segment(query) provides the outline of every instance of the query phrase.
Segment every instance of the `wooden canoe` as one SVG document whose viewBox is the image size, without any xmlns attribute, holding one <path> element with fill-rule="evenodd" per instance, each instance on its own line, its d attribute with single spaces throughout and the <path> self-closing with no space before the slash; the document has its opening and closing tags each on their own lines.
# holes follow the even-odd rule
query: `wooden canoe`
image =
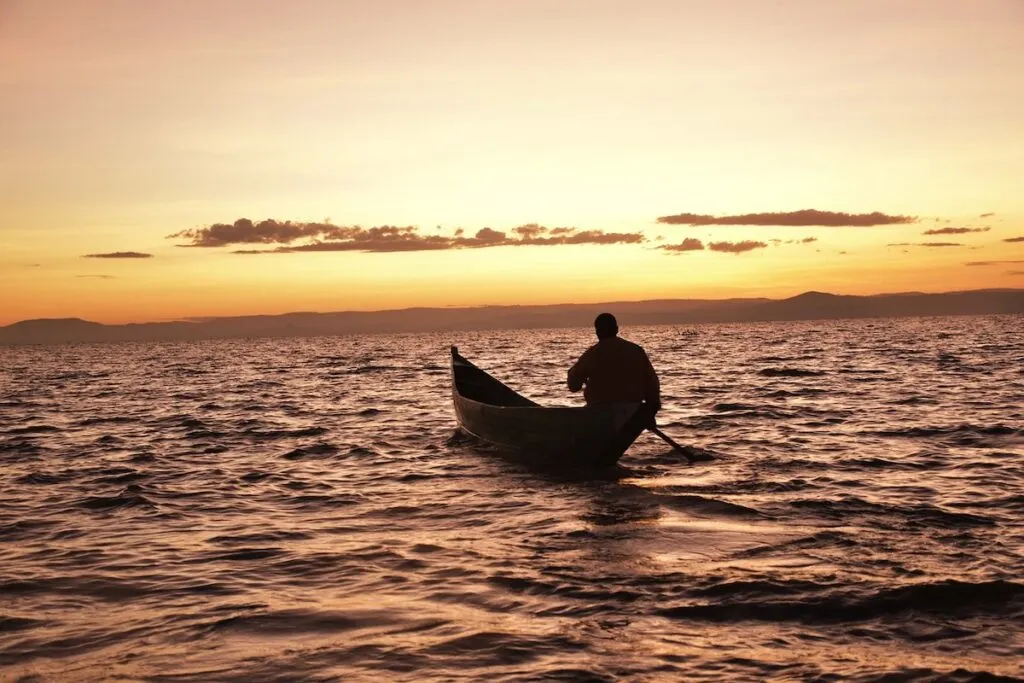
<svg viewBox="0 0 1024 683">
<path fill-rule="evenodd" d="M 456 347 L 451 346 L 452 390 L 455 414 L 462 430 L 483 441 L 504 450 L 511 450 L 543 464 L 604 467 L 614 465 L 651 421 L 650 409 L 640 404 L 635 409 L 618 407 L 543 407 L 516 392 L 460 355 Z"/>
</svg>

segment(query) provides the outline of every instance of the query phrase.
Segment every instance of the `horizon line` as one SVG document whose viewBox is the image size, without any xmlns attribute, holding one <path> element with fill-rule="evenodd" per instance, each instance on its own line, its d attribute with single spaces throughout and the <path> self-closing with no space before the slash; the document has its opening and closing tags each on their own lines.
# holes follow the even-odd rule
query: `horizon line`
<svg viewBox="0 0 1024 683">
<path fill-rule="evenodd" d="M 103 323 L 75 316 L 31 318 L 19 320 L 0 326 L 0 331 L 23 323 L 66 321 L 78 321 L 111 327 L 135 325 L 174 324 L 199 324 L 220 320 L 264 317 L 269 318 L 296 315 L 316 315 L 396 313 L 412 311 L 462 311 L 509 308 L 542 308 L 592 306 L 606 306 L 689 301 L 694 302 L 757 301 L 784 301 L 812 294 L 828 296 L 870 298 L 893 296 L 934 296 L 969 293 L 996 292 L 1024 292 L 1024 288 L 988 288 L 926 292 L 916 290 L 897 292 L 886 292 L 874 294 L 840 294 L 819 290 L 808 290 L 789 296 L 778 298 L 759 296 L 741 296 L 718 298 L 664 298 L 586 302 L 569 302 L 530 304 L 488 304 L 457 306 L 411 306 L 407 307 L 365 310 L 290 311 L 279 313 L 256 313 L 232 315 L 180 317 L 160 320 L 138 321 L 119 323 Z"/>
</svg>

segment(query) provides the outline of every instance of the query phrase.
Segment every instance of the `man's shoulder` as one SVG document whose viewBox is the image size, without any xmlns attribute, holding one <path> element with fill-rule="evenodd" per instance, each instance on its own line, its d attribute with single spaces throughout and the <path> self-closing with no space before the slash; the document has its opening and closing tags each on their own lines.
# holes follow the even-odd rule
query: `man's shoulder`
<svg viewBox="0 0 1024 683">
<path fill-rule="evenodd" d="M 641 345 L 625 339 L 618 337 L 618 341 L 621 345 L 622 348 L 629 349 L 630 351 L 637 352 L 646 353 Z"/>
</svg>

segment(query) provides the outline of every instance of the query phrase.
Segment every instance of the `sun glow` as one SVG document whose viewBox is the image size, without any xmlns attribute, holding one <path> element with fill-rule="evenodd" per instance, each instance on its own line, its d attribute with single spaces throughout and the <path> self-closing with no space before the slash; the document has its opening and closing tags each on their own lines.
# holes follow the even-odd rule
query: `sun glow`
<svg viewBox="0 0 1024 683">
<path fill-rule="evenodd" d="M 116 2 L 100 15 L 70 1 L 5 3 L 0 30 L 3 159 L 0 163 L 0 325 L 35 317 L 80 317 L 107 322 L 308 310 L 364 310 L 405 307 L 788 295 L 814 289 L 846 293 L 1022 286 L 1020 267 L 966 267 L 964 262 L 1024 259 L 1024 211 L 1020 197 L 1024 55 L 1018 50 L 1020 10 L 1006 3 L 911 2 L 897 7 L 797 2 L 784 22 L 754 0 L 723 5 L 650 0 L 629 8 L 572 0 L 555 11 L 545 2 L 467 4 L 445 0 L 420 4 L 331 3 L 300 14 L 271 3 L 255 13 L 239 2 L 213 2 L 199 18 L 182 7 Z M 169 235 L 242 218 L 363 227 L 412 226 L 418 236 L 472 237 L 485 228 L 510 235 L 521 225 L 641 235 L 632 242 L 452 247 L 421 251 L 351 251 L 242 255 L 232 251 L 295 247 L 309 241 L 183 247 Z M 915 217 L 910 224 L 832 226 L 661 224 L 657 217 L 689 213 L 722 217 L 806 210 Z M 672 252 L 661 248 L 697 239 L 703 248 Z M 922 234 L 941 227 L 965 227 L 975 232 Z M 84 256 L 130 252 L 150 258 Z"/>
</svg>

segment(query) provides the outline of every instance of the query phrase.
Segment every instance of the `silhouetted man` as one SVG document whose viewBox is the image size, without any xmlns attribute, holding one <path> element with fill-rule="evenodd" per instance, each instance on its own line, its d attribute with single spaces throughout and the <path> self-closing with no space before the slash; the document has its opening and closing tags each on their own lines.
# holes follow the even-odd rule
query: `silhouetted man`
<svg viewBox="0 0 1024 683">
<path fill-rule="evenodd" d="M 647 354 L 641 346 L 618 337 L 618 326 L 615 317 L 609 313 L 601 313 L 595 320 L 594 324 L 598 342 L 586 350 L 568 372 L 568 388 L 573 392 L 583 389 L 587 405 L 632 404 L 644 402 L 651 412 L 651 419 L 661 406 L 659 380 Z"/>
</svg>

